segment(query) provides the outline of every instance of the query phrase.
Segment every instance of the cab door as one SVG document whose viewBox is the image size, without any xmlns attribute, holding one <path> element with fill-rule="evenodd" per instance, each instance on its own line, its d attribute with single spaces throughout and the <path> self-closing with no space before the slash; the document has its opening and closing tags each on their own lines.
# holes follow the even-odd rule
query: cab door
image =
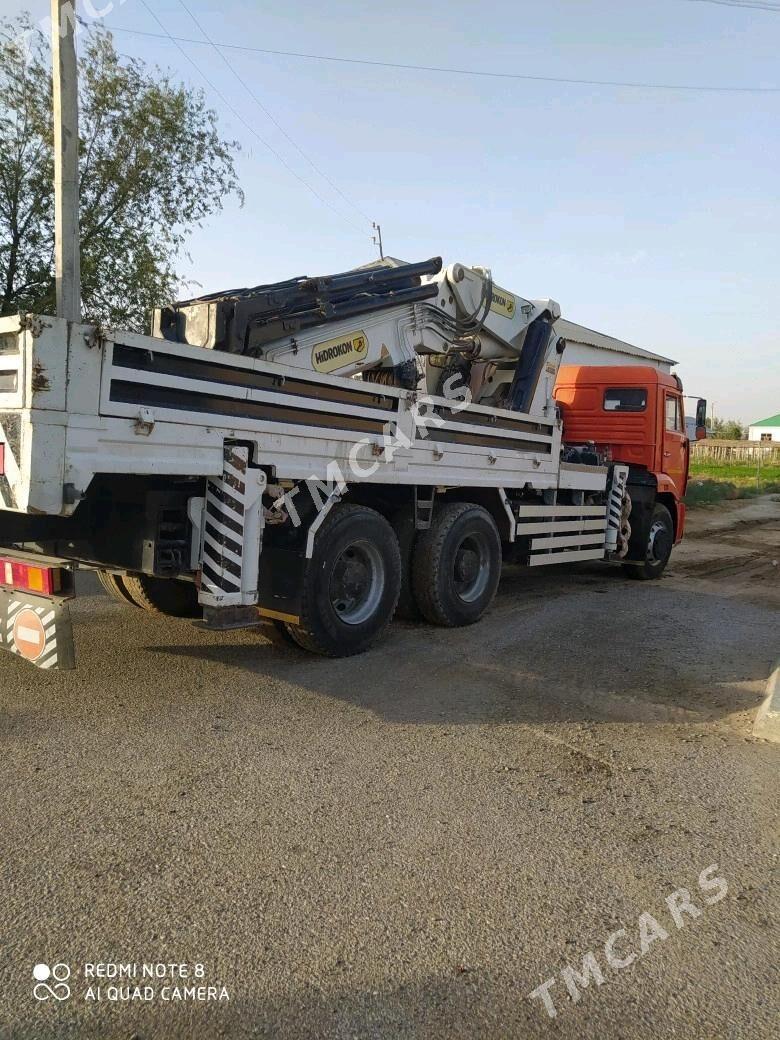
<svg viewBox="0 0 780 1040">
<path fill-rule="evenodd" d="M 664 426 L 662 438 L 662 463 L 661 470 L 672 480 L 678 497 L 682 497 L 686 491 L 689 446 L 684 424 L 682 401 L 680 394 L 670 390 L 664 390 L 664 403 L 663 416 Z"/>
</svg>

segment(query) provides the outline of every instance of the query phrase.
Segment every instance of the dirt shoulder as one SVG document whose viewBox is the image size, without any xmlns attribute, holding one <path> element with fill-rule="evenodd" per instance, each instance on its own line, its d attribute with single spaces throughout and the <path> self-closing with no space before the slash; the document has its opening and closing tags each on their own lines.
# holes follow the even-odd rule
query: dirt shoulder
<svg viewBox="0 0 780 1040">
<path fill-rule="evenodd" d="M 736 596 L 780 608 L 780 495 L 767 495 L 754 499 L 730 501 L 690 510 L 687 515 L 685 539 L 674 551 L 668 574 L 676 579 L 717 584 L 719 593 L 728 596 Z"/>
<path fill-rule="evenodd" d="M 211 632 L 115 603 L 92 584 L 73 603 L 78 671 L 42 673 L 9 654 L 0 655 L 0 827 L 7 855 L 0 859 L 0 1036 L 21 1040 L 259 1040 L 424 1040 L 717 1038 L 771 1040 L 777 1037 L 776 912 L 778 746 L 752 736 L 753 721 L 780 646 L 777 614 L 778 502 L 753 500 L 691 513 L 690 531 L 661 581 L 637 583 L 606 564 L 506 570 L 495 604 L 480 624 L 457 630 L 399 623 L 365 655 L 334 661 L 314 658 L 249 631 Z M 227 986 L 230 1002 L 110 1000 L 86 1000 L 86 962 L 204 963 L 207 983 Z M 71 965 L 73 996 L 60 1004 L 34 1000 L 32 968 L 41 962 Z M 591 950 L 605 974 L 574 1003 L 562 978 L 565 966 L 579 970 Z M 697 877 L 714 863 L 728 883 L 728 896 L 714 906 L 701 902 Z M 682 927 L 672 921 L 666 898 L 684 886 L 701 912 Z M 638 920 L 651 913 L 665 934 L 642 956 Z M 619 928 L 621 956 L 637 958 L 623 971 L 606 965 L 603 946 Z M 531 992 L 549 978 L 558 1015 L 554 1022 Z"/>
</svg>

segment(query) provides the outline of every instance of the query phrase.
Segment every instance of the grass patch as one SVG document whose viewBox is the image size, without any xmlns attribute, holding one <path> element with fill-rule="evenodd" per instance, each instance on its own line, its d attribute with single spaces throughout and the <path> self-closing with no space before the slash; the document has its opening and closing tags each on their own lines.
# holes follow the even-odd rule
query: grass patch
<svg viewBox="0 0 780 1040">
<path fill-rule="evenodd" d="M 760 495 L 780 492 L 780 465 L 762 466 L 759 471 L 753 463 L 725 463 L 720 465 L 709 460 L 698 463 L 694 460 L 690 468 L 690 476 L 685 502 L 690 507 L 714 504 L 721 501 L 753 497 Z"/>
<path fill-rule="evenodd" d="M 719 464 L 710 459 L 699 462 L 693 459 L 690 466 L 690 473 L 691 479 L 702 479 L 731 482 L 738 486 L 751 484 L 756 487 L 757 477 L 759 482 L 780 484 L 780 464 L 763 465 L 759 468 L 753 463 L 740 463 L 728 462 Z"/>
</svg>

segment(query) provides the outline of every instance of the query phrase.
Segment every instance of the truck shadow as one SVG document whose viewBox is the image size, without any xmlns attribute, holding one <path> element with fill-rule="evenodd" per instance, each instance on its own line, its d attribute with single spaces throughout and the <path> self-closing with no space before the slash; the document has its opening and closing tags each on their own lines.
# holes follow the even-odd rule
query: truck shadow
<svg viewBox="0 0 780 1040">
<path fill-rule="evenodd" d="M 553 574 L 507 573 L 493 608 L 477 626 L 454 630 L 397 622 L 378 646 L 358 657 L 334 661 L 313 657 L 280 643 L 236 632 L 227 642 L 146 646 L 153 653 L 249 671 L 256 680 L 305 690 L 351 704 L 397 724 L 495 724 L 601 720 L 657 723 L 704 721 L 756 708 L 778 648 L 776 614 L 753 604 L 715 594 L 687 591 L 670 583 L 632 583 L 601 567 Z"/>
</svg>

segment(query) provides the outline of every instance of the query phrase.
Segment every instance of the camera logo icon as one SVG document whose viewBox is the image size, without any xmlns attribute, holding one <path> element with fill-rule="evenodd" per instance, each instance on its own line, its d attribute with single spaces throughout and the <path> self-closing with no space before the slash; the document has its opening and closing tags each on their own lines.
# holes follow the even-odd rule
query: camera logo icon
<svg viewBox="0 0 780 1040">
<path fill-rule="evenodd" d="M 66 963 L 58 962 L 51 967 L 44 963 L 39 963 L 34 966 L 33 973 L 36 983 L 33 990 L 33 994 L 36 1000 L 45 1001 L 52 999 L 62 1002 L 70 998 L 71 990 L 67 982 L 71 975 L 71 969 Z"/>
</svg>

